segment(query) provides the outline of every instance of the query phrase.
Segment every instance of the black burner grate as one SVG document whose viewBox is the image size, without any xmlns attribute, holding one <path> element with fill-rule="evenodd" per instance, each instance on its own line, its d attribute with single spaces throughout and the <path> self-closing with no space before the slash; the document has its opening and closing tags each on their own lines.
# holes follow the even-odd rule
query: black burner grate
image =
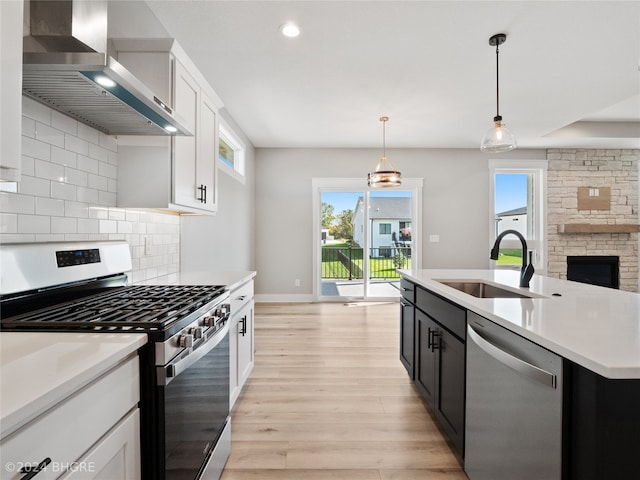
<svg viewBox="0 0 640 480">
<path fill-rule="evenodd" d="M 166 329 L 170 325 L 211 302 L 225 291 L 223 286 L 128 286 L 90 297 L 59 304 L 54 306 L 8 318 L 2 318 L 2 328 L 30 329 L 67 330 L 85 329 L 115 331 L 138 330 L 145 331 Z"/>
</svg>

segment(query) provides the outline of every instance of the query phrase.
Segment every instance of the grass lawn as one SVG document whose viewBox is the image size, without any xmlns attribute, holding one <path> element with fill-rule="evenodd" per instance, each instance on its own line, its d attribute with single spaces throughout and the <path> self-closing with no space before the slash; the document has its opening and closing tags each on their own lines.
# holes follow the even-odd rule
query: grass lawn
<svg viewBox="0 0 640 480">
<path fill-rule="evenodd" d="M 499 249 L 499 257 L 495 264 L 502 265 L 521 265 L 522 261 L 522 249 Z"/>
</svg>

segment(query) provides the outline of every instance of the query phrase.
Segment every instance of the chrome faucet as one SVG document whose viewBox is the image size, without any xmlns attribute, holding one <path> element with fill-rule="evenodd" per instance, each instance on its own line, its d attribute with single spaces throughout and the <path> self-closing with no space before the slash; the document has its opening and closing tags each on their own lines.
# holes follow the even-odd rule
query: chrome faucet
<svg viewBox="0 0 640 480">
<path fill-rule="evenodd" d="M 528 252 L 527 244 L 525 239 L 517 230 L 505 230 L 497 237 L 493 247 L 491 250 L 490 259 L 494 260 L 498 260 L 500 242 L 502 241 L 503 237 L 509 234 L 514 234 L 520 239 L 522 246 L 522 264 L 519 287 L 529 288 L 529 283 L 534 273 L 534 268 L 532 264 L 532 256 L 533 252 Z M 527 261 L 527 253 L 528 257 L 528 264 Z"/>
</svg>

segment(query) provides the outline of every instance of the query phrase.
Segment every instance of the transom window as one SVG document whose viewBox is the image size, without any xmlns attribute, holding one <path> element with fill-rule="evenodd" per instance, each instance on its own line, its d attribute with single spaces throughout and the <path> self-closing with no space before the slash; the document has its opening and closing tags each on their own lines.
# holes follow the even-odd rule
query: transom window
<svg viewBox="0 0 640 480">
<path fill-rule="evenodd" d="M 245 179 L 245 154 L 246 148 L 244 144 L 230 127 L 221 121 L 219 128 L 219 138 L 218 157 L 221 168 L 238 180 L 244 183 Z"/>
</svg>

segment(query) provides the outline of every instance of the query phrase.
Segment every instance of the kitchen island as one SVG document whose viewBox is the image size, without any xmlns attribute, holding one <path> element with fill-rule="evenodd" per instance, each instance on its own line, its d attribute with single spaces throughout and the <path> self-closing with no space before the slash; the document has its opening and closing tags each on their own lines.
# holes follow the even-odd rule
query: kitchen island
<svg viewBox="0 0 640 480">
<path fill-rule="evenodd" d="M 519 288 L 519 272 L 502 270 L 400 270 L 403 295 L 401 306 L 401 360 L 450 441 L 454 452 L 472 480 L 489 478 L 550 479 L 593 479 L 628 478 L 637 472 L 637 452 L 640 445 L 640 313 L 640 295 L 611 289 L 534 275 L 528 288 Z M 534 351 L 549 358 L 536 363 Z M 482 448 L 485 444 L 494 446 L 494 452 Z"/>
</svg>

